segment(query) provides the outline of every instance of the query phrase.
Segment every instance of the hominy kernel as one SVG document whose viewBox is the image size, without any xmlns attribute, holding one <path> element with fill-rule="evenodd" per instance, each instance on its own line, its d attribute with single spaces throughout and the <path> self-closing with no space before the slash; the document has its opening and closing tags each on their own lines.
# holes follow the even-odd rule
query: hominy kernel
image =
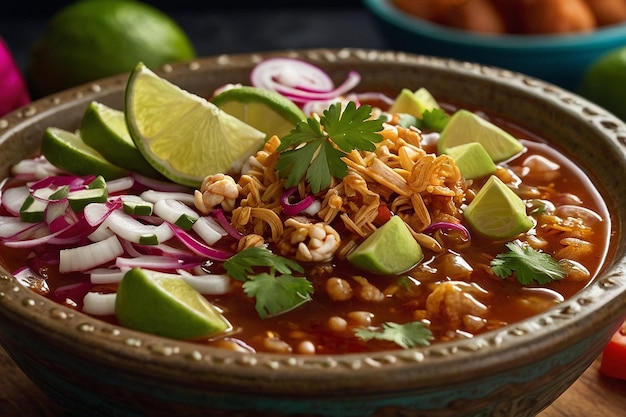
<svg viewBox="0 0 626 417">
<path fill-rule="evenodd" d="M 334 301 L 345 301 L 351 299 L 353 295 L 353 291 L 349 283 L 345 280 L 337 277 L 333 277 L 326 281 L 326 291 L 330 298 Z"/>
<path fill-rule="evenodd" d="M 274 338 L 266 338 L 263 342 L 264 348 L 268 351 L 276 353 L 292 353 L 292 347 L 286 342 L 280 339 Z"/>
<path fill-rule="evenodd" d="M 347 313 L 347 318 L 350 323 L 356 325 L 369 326 L 371 325 L 374 314 L 370 312 L 362 311 L 354 311 Z"/>
<path fill-rule="evenodd" d="M 342 332 L 346 330 L 347 328 L 347 322 L 346 320 L 342 318 L 337 316 L 332 316 L 328 321 L 328 326 L 331 331 L 336 332 Z"/>
<path fill-rule="evenodd" d="M 306 340 L 308 341 L 303 341 L 298 344 L 297 347 L 297 352 L 301 354 L 315 354 L 316 352 L 316 348 L 314 344 L 310 341 Z"/>
</svg>

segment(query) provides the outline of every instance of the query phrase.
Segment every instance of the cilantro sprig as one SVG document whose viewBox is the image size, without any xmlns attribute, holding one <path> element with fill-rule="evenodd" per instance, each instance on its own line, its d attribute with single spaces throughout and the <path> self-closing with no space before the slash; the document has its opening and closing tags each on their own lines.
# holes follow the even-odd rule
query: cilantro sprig
<svg viewBox="0 0 626 417">
<path fill-rule="evenodd" d="M 311 300 L 313 289 L 312 283 L 304 277 L 292 275 L 295 272 L 302 273 L 303 269 L 297 262 L 274 254 L 266 248 L 260 247 L 252 247 L 243 250 L 230 258 L 223 264 L 229 275 L 236 280 L 243 282 L 243 291 L 250 297 L 256 300 L 255 308 L 259 316 L 263 319 L 281 314 L 291 310 Z M 269 271 L 258 272 L 259 268 L 269 268 Z"/>
<path fill-rule="evenodd" d="M 565 269 L 552 257 L 546 253 L 537 251 L 528 245 L 516 240 L 506 244 L 509 252 L 500 253 L 491 262 L 492 271 L 498 276 L 503 279 L 515 274 L 517 281 L 523 285 L 529 285 L 535 282 L 541 285 L 565 278 L 566 273 Z"/>
<path fill-rule="evenodd" d="M 406 128 L 413 126 L 423 130 L 433 130 L 438 132 L 442 131 L 451 117 L 442 109 L 438 108 L 425 110 L 420 119 L 414 116 L 407 114 L 401 114 L 398 123 L 401 126 Z"/>
<path fill-rule="evenodd" d="M 280 176 L 286 180 L 285 187 L 289 188 L 298 185 L 305 177 L 313 193 L 317 193 L 329 187 L 332 177 L 343 178 L 348 173 L 347 165 L 340 159 L 354 149 L 366 151 L 375 151 L 375 143 L 382 141 L 382 136 L 376 132 L 381 132 L 384 118 L 371 119 L 371 106 L 367 105 L 356 106 L 355 102 L 349 101 L 342 112 L 342 105 L 338 103 L 333 104 L 323 112 L 319 119 L 310 116 L 306 121 L 299 122 L 289 134 L 283 137 L 277 151 L 280 152 L 276 168 Z"/>
<path fill-rule="evenodd" d="M 428 346 L 433 338 L 432 332 L 421 322 L 415 321 L 404 324 L 400 324 L 392 322 L 383 323 L 380 328 L 376 327 L 358 328 L 355 331 L 355 335 L 362 340 L 367 341 L 374 339 L 390 341 L 405 349 L 411 348 L 417 346 Z"/>
</svg>

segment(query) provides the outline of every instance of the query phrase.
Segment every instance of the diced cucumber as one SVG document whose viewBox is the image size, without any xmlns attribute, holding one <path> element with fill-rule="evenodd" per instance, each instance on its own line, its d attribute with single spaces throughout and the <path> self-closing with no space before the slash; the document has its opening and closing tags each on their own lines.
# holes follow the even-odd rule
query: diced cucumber
<svg viewBox="0 0 626 417">
<path fill-rule="evenodd" d="M 70 192 L 68 196 L 68 200 L 71 208 L 76 212 L 81 212 L 87 204 L 97 202 L 102 203 L 107 201 L 108 197 L 108 192 L 106 187 L 102 188 L 98 188 L 79 190 Z"/>
<path fill-rule="evenodd" d="M 48 196 L 49 201 L 50 200 L 61 200 L 65 198 L 69 195 L 69 186 L 63 186 L 58 188 Z"/>
<path fill-rule="evenodd" d="M 19 211 L 20 217 L 22 221 L 34 223 L 43 221 L 45 217 L 45 210 L 47 206 L 47 202 L 45 200 L 41 200 L 37 199 L 31 195 L 28 195 L 24 201 Z"/>
<path fill-rule="evenodd" d="M 100 175 L 90 182 L 87 186 L 88 189 L 94 189 L 107 188 L 107 183 L 104 177 Z"/>
<path fill-rule="evenodd" d="M 141 197 L 133 195 L 122 195 L 121 198 L 123 202 L 123 208 L 124 212 L 131 215 L 142 216 L 148 216 L 152 215 L 153 211 L 154 203 L 143 200 Z"/>
</svg>

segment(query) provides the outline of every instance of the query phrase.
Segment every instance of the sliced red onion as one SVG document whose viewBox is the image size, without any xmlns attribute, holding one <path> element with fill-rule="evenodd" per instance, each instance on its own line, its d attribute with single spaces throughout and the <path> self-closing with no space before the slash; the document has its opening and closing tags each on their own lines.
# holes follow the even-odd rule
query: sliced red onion
<svg viewBox="0 0 626 417">
<path fill-rule="evenodd" d="M 4 239 L 8 238 L 9 239 L 13 238 L 15 235 L 20 234 L 31 228 L 39 226 L 39 224 L 21 221 L 19 217 L 9 216 L 0 216 L 0 238 Z"/>
<path fill-rule="evenodd" d="M 117 199 L 112 199 L 105 203 L 91 203 L 86 205 L 83 210 L 83 214 L 86 221 L 90 226 L 96 227 L 102 224 L 110 215 L 114 211 L 119 209 L 122 205 L 121 200 Z"/>
<path fill-rule="evenodd" d="M 251 82 L 253 86 L 279 92 L 297 103 L 305 103 L 309 101 L 328 100 L 335 98 L 353 89 L 361 80 L 360 74 L 355 71 L 350 71 L 346 79 L 339 87 L 335 88 L 333 81 L 327 73 L 320 68 L 305 61 L 289 58 L 275 58 L 262 61 L 251 71 Z"/>
<path fill-rule="evenodd" d="M 469 230 L 464 226 L 462 224 L 449 222 L 437 222 L 433 223 L 423 230 L 424 233 L 429 234 L 434 232 L 438 230 L 451 231 L 456 231 L 462 233 L 467 240 L 472 239 Z"/>
<path fill-rule="evenodd" d="M 126 254 L 134 257 L 151 256 L 157 256 L 173 258 L 184 264 L 198 264 L 206 259 L 193 253 L 188 250 L 174 247 L 163 243 L 156 245 L 140 245 L 122 240 L 122 244 L 126 250 Z"/>
<path fill-rule="evenodd" d="M 44 219 L 50 230 L 53 233 L 67 228 L 71 225 L 77 224 L 80 220 L 78 215 L 69 207 L 69 203 L 67 199 L 51 201 L 47 204 L 44 213 Z"/>
<path fill-rule="evenodd" d="M 214 209 L 211 213 L 215 218 L 218 222 L 221 227 L 232 237 L 238 240 L 243 239 L 243 234 L 236 229 L 228 220 L 224 214 L 223 210 L 219 209 Z"/>
<path fill-rule="evenodd" d="M 20 210 L 26 199 L 30 194 L 30 192 L 27 186 L 17 186 L 19 187 L 14 187 L 3 190 L 2 195 L 2 206 L 6 209 L 9 214 L 19 217 L 20 213 Z"/>
<path fill-rule="evenodd" d="M 145 189 L 163 192 L 170 192 L 191 193 L 190 188 L 182 185 L 160 180 L 147 177 L 134 172 L 130 174 L 135 181 L 135 182 L 145 187 Z"/>
<path fill-rule="evenodd" d="M 77 304 L 82 301 L 86 293 L 91 289 L 92 285 L 89 281 L 82 282 L 66 285 L 58 288 L 53 292 L 52 297 L 54 300 L 61 304 L 65 304 L 69 301 Z"/>
<path fill-rule="evenodd" d="M 57 176 L 63 173 L 60 169 L 51 164 L 45 157 L 41 156 L 23 160 L 11 167 L 11 174 L 15 176 L 18 179 L 29 181 L 36 181 L 51 176 Z"/>
<path fill-rule="evenodd" d="M 212 260 L 225 261 L 233 255 L 232 253 L 209 247 L 196 239 L 180 227 L 169 224 L 170 227 L 178 240 L 194 253 L 198 255 Z"/>
<path fill-rule="evenodd" d="M 94 180 L 95 176 L 91 175 L 86 177 L 81 177 L 69 175 L 61 175 L 59 176 L 55 176 L 47 177 L 31 184 L 29 188 L 30 193 L 34 195 L 38 190 L 47 189 L 53 190 L 63 186 L 69 186 L 69 191 L 74 191 L 82 189 Z"/>
<path fill-rule="evenodd" d="M 40 291 L 42 290 L 47 292 L 49 289 L 45 278 L 34 269 L 28 266 L 23 266 L 12 272 L 12 274 L 20 283 L 28 288 L 37 287 Z"/>
<path fill-rule="evenodd" d="M 18 233 L 11 238 L 4 241 L 5 246 L 13 248 L 34 248 L 44 244 L 66 245 L 71 244 L 75 244 L 81 240 L 81 236 L 59 237 L 70 228 L 74 227 L 74 224 L 51 234 L 45 223 L 39 223 L 37 228 L 27 229 L 22 233 Z M 26 234 L 33 236 L 34 237 L 25 237 Z"/>
<path fill-rule="evenodd" d="M 146 254 L 144 253 L 143 253 L 137 249 L 133 243 L 124 239 L 120 239 L 120 242 L 124 250 L 125 255 L 128 255 L 134 257 L 140 257 Z"/>
<path fill-rule="evenodd" d="M 300 214 L 301 212 L 305 210 L 315 202 L 315 197 L 310 194 L 301 200 L 295 203 L 290 203 L 289 198 L 297 191 L 297 187 L 292 187 L 285 191 L 281 197 L 280 202 L 283 213 L 288 216 L 292 216 Z"/>
</svg>

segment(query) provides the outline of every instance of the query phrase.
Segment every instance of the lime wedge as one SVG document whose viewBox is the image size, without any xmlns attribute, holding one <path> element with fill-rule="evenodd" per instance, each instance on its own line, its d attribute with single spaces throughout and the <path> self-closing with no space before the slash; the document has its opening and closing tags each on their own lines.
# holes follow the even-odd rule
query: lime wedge
<svg viewBox="0 0 626 417">
<path fill-rule="evenodd" d="M 77 175 L 87 175 L 91 174 L 102 175 L 105 179 L 109 180 L 122 177 L 128 175 L 128 171 L 109 162 L 97 151 L 84 143 L 79 135 L 69 131 L 54 127 L 45 129 L 41 144 L 41 151 L 43 155 L 50 163 L 59 168 Z"/>
<path fill-rule="evenodd" d="M 263 132 L 269 137 L 275 135 L 282 137 L 289 133 L 295 127 L 298 122 L 305 120 L 305 116 L 301 109 L 293 102 L 277 92 L 248 86 L 234 87 L 223 91 L 210 100 L 221 109 Z"/>
<path fill-rule="evenodd" d="M 462 109 L 455 112 L 451 117 L 445 127 L 442 131 L 437 145 L 439 153 L 447 153 L 450 148 L 460 145 L 472 142 L 477 142 L 481 144 L 490 156 L 493 161 L 497 163 L 507 160 L 523 151 L 524 147 L 520 141 L 504 130 L 483 118 L 467 110 Z"/>
<path fill-rule="evenodd" d="M 203 179 L 208 175 L 238 169 L 243 162 L 263 145 L 265 138 L 264 133 L 221 110 L 217 106 L 206 100 L 182 89 L 155 74 L 140 62 L 131 73 L 126 89 L 125 100 L 125 114 L 129 132 L 139 151 L 154 168 L 172 181 L 193 187 L 199 187 Z"/>
<path fill-rule="evenodd" d="M 177 339 L 199 339 L 221 333 L 230 329 L 231 325 L 223 315 L 197 291 L 183 280 L 179 275 L 155 272 L 138 268 L 134 268 L 126 272 L 118 288 L 115 309 L 115 313 L 121 325 L 144 332 Z"/>
<path fill-rule="evenodd" d="M 418 263 L 423 257 L 422 249 L 413 237 L 410 231 L 401 218 L 393 215 L 390 220 L 376 230 L 349 254 L 347 258 L 350 263 L 363 270 L 381 274 L 398 274 L 407 271 Z"/>
<path fill-rule="evenodd" d="M 84 113 L 81 123 L 80 134 L 84 142 L 96 150 L 105 158 L 113 164 L 152 178 L 163 178 L 161 174 L 151 166 L 137 149 L 128 131 L 126 124 L 124 112 L 109 107 L 101 103 L 93 101 L 89 104 Z"/>
<path fill-rule="evenodd" d="M 423 111 L 441 108 L 428 89 L 422 87 L 414 92 L 405 88 L 401 90 L 401 91 L 395 99 L 389 110 L 390 113 L 404 113 L 409 114 L 421 120 Z"/>
<path fill-rule="evenodd" d="M 453 158 L 462 175 L 466 179 L 474 179 L 483 177 L 492 174 L 496 171 L 497 167 L 482 145 L 478 141 L 456 146 L 448 149 L 446 153 Z"/>
<path fill-rule="evenodd" d="M 464 210 L 464 217 L 472 229 L 481 234 L 494 239 L 508 239 L 528 230 L 533 226 L 533 222 L 526 212 L 526 206 L 521 198 L 497 177 L 492 175 L 476 195 L 474 199 Z"/>
</svg>

